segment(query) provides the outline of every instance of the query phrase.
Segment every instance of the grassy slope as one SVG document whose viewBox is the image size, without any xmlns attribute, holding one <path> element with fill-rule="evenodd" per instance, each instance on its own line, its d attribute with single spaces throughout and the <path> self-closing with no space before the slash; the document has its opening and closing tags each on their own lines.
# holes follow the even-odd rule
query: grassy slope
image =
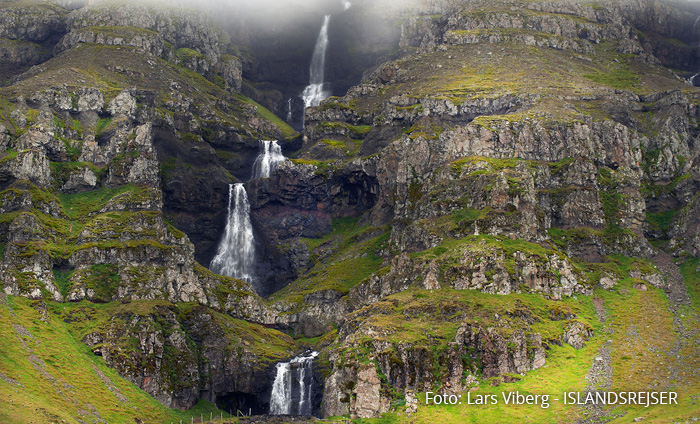
<svg viewBox="0 0 700 424">
<path fill-rule="evenodd" d="M 57 311 L 64 308 L 83 308 L 75 305 L 52 305 L 48 313 L 49 323 L 41 322 L 33 302 L 20 298 L 10 298 L 0 306 L 0 333 L 6 342 L 0 344 L 0 378 L 0 404 L 0 423 L 57 422 L 77 423 L 77 418 L 90 422 L 101 419 L 109 423 L 133 422 L 136 417 L 148 423 L 189 422 L 191 417 L 221 412 L 204 401 L 186 413 L 168 409 L 111 370 L 81 342 L 81 325 L 65 323 Z M 249 113 L 251 101 L 243 96 L 231 96 L 198 74 L 155 58 L 149 58 L 131 48 L 94 45 L 84 45 L 42 64 L 42 72 L 11 86 L 0 88 L 0 120 L 13 130 L 9 114 L 15 108 L 7 101 L 21 95 L 26 97 L 37 91 L 67 83 L 69 90 L 90 87 L 101 89 L 107 103 L 123 89 L 135 87 L 157 93 L 156 108 L 170 100 L 168 87 L 171 81 L 179 81 L 183 87 L 180 92 L 192 97 L 198 105 L 214 104 L 222 99 L 229 99 L 226 113 L 217 111 L 217 119 L 252 137 L 262 136 L 245 124 L 244 114 Z M 54 242 L 29 242 L 39 249 L 47 250 L 52 256 L 65 257 L 75 251 L 78 235 L 87 225 L 103 230 L 113 227 L 118 233 L 123 218 L 128 218 L 132 212 L 116 212 L 94 215 L 109 200 L 121 194 L 138 198 L 146 190 L 131 185 L 113 189 L 100 189 L 80 194 L 56 196 L 52 193 L 32 187 L 32 196 L 36 204 L 55 201 L 65 214 L 60 220 L 32 210 L 42 224 L 58 237 Z M 226 326 L 233 341 L 273 351 L 270 360 L 289 356 L 288 351 L 281 355 L 279 350 L 284 348 L 270 343 L 266 329 L 219 314 L 217 319 Z M 254 104 L 257 117 L 270 121 L 286 136 L 293 135 L 293 129 L 261 106 Z M 57 174 L 85 164 L 78 163 L 52 163 L 52 171 Z M 57 279 L 64 294 L 68 291 L 67 280 L 70 275 L 58 272 Z M 95 309 L 107 312 L 122 308 L 119 304 L 94 305 Z M 22 342 L 14 329 L 25 326 L 31 335 Z M 122 401 L 107 388 L 112 384 L 126 400 Z M 98 133 L 110 122 L 101 119 L 96 128 Z M 96 376 L 103 372 L 112 383 L 106 383 Z M 170 226 L 169 231 L 177 237 L 184 235 Z M 13 220 L 15 213 L 1 216 L 2 220 Z M 117 247 L 125 243 L 105 241 Z M 104 170 L 89 166 L 99 173 Z"/>
<path fill-rule="evenodd" d="M 365 225 L 358 225 L 358 218 L 340 218 L 333 220 L 331 233 L 319 239 L 303 239 L 311 255 L 312 265 L 309 271 L 280 291 L 272 295 L 270 300 L 274 302 L 281 300 L 302 306 L 303 295 L 322 290 L 336 290 L 342 293 L 346 293 L 357 284 L 368 277 L 382 267 L 382 260 L 378 251 L 385 247 L 388 236 L 388 229 L 384 227 L 372 227 Z"/>
<path fill-rule="evenodd" d="M 474 124 L 488 126 L 492 120 L 515 121 L 534 118 L 546 124 L 549 120 L 566 123 L 586 115 L 598 119 L 611 119 L 601 98 L 563 100 L 560 96 L 581 95 L 613 96 L 614 90 L 628 90 L 642 95 L 677 88 L 691 93 L 698 91 L 671 77 L 667 70 L 646 63 L 637 57 L 618 53 L 614 41 L 594 46 L 596 53 L 586 54 L 508 43 L 450 46 L 444 51 L 429 51 L 397 62 L 402 79 L 349 103 L 361 115 L 378 112 L 384 103 L 393 96 L 403 95 L 417 99 L 428 97 L 446 99 L 458 104 L 471 99 L 494 98 L 509 94 L 538 94 L 542 96 L 531 108 L 506 115 L 476 118 Z M 603 332 L 597 320 L 589 322 L 596 330 L 596 335 L 585 348 L 577 351 L 568 346 L 552 348 L 547 354 L 547 366 L 529 373 L 518 382 L 494 388 L 482 382 L 475 394 L 499 394 L 503 391 L 518 390 L 522 393 L 561 395 L 562 391 L 583 391 L 587 385 L 586 375 L 598 350 L 606 340 L 613 340 L 613 390 L 676 390 L 681 394 L 679 406 L 617 407 L 612 413 L 624 415 L 611 422 L 630 422 L 635 417 L 644 417 L 646 422 L 684 421 L 700 414 L 700 379 L 696 375 L 698 352 L 687 349 L 679 354 L 680 359 L 670 356 L 676 336 L 667 300 L 662 291 L 650 287 L 648 292 L 631 288 L 637 281 L 629 278 L 630 258 L 612 257 L 602 264 L 575 263 L 595 282 L 602 271 L 622 277 L 622 281 L 611 291 L 596 289 L 594 297 L 602 299 L 608 315 L 607 327 L 611 332 Z M 423 406 L 424 395 L 421 399 L 418 415 L 408 418 L 402 413 L 364 422 L 453 423 L 572 422 L 584 415 L 581 408 L 553 401 L 548 409 L 532 406 Z M 370 316 L 366 322 L 384 329 L 399 338 L 420 340 L 425 333 L 437 337 L 449 334 L 454 325 L 444 322 L 407 323 L 400 315 Z M 484 311 L 493 312 L 509 304 L 518 294 L 505 297 L 478 294 L 456 293 L 453 298 L 465 303 L 467 298 L 483 296 Z M 700 273 L 697 269 L 697 259 L 682 265 L 697 314 Z M 415 255 L 448 260 L 455 245 L 470 245 L 468 240 L 446 240 L 441 246 Z M 666 231 L 670 212 L 648 217 L 652 223 Z M 424 127 L 404 128 L 405 133 L 432 138 L 442 130 L 426 132 Z M 437 226 L 452 227 L 453 216 L 446 216 L 434 221 Z M 593 316 L 594 310 L 590 302 L 580 311 L 587 316 Z M 404 302 L 409 300 L 404 294 L 389 297 Z M 644 270 L 651 265 L 639 261 L 636 266 Z M 688 322 L 691 329 L 700 330 L 698 323 Z M 431 293 L 430 297 L 438 303 L 439 294 Z M 558 242 L 562 234 L 553 234 L 554 242 Z M 629 111 L 643 122 L 642 116 Z"/>
<path fill-rule="evenodd" d="M 142 90 L 146 90 L 157 94 L 156 106 L 160 107 L 169 101 L 176 100 L 170 95 L 174 92 L 170 87 L 171 82 L 176 81 L 182 86 L 175 92 L 189 97 L 199 106 L 206 105 L 216 110 L 216 120 L 233 127 L 250 137 L 264 137 L 248 126 L 244 118 L 250 106 L 255 106 L 257 117 L 270 122 L 285 136 L 295 135 L 295 131 L 265 108 L 242 95 L 232 95 L 199 74 L 183 67 L 174 65 L 159 58 L 145 55 L 135 48 L 90 44 L 82 44 L 42 64 L 42 72 L 0 90 L 0 97 L 14 100 L 20 95 L 28 97 L 33 93 L 51 87 L 57 87 L 65 83 L 70 91 L 82 87 L 93 87 L 103 92 L 106 103 L 110 101 L 122 90 L 135 87 Z M 226 111 L 217 110 L 216 104 L 223 99 L 227 102 Z"/>
<path fill-rule="evenodd" d="M 136 417 L 147 423 L 160 423 L 190 421 L 190 417 L 220 412 L 212 405 L 202 402 L 194 409 L 184 412 L 168 409 L 106 366 L 101 358 L 96 357 L 84 344 L 73 337 L 70 328 L 54 310 L 59 311 L 64 305 L 51 306 L 46 314 L 47 322 L 42 321 L 42 316 L 38 309 L 39 302 L 4 296 L 0 302 L 0 336 L 4 341 L 0 346 L 0 355 L 3 359 L 0 378 L 0 422 L 5 423 L 55 422 L 78 423 L 76 417 L 90 423 L 99 418 L 110 423 L 133 423 Z"/>
<path fill-rule="evenodd" d="M 564 307 L 578 314 L 581 319 L 594 327 L 596 334 L 580 351 L 566 345 L 559 347 L 553 344 L 547 354 L 547 362 L 544 367 L 527 373 L 520 381 L 493 387 L 483 380 L 471 394 L 473 400 L 478 395 L 498 395 L 498 405 L 467 405 L 467 394 L 463 393 L 462 405 L 439 405 L 425 406 L 425 393 L 418 393 L 419 403 L 418 414 L 408 417 L 402 413 L 386 415 L 380 419 L 360 421 L 371 423 L 514 423 L 570 423 L 585 416 L 583 409 L 577 406 L 563 404 L 563 393 L 569 391 L 583 392 L 587 385 L 587 373 L 605 340 L 612 340 L 613 352 L 612 391 L 656 391 L 673 390 L 679 392 L 679 406 L 619 406 L 611 408 L 611 413 L 621 417 L 609 422 L 626 423 L 637 417 L 644 417 L 646 422 L 657 423 L 684 422 L 700 414 L 700 382 L 695 373 L 698 353 L 681 352 L 681 373 L 673 374 L 670 366 L 675 358 L 668 356 L 675 337 L 667 300 L 661 290 L 640 291 L 632 288 L 634 281 L 628 278 L 611 291 L 597 289 L 592 298 L 567 299 L 559 302 L 547 301 L 536 295 L 497 296 L 468 291 L 456 292 L 449 290 L 424 294 L 436 301 L 442 298 L 462 304 L 477 303 L 479 307 L 474 318 L 497 311 L 502 314 L 511 308 L 517 298 L 541 317 L 548 306 Z M 386 320 L 386 325 L 401 329 L 391 336 L 416 341 L 426 335 L 445 337 L 445 322 L 433 322 L 429 319 L 416 327 L 416 322 L 404 322 L 396 317 Z M 548 409 L 537 405 L 505 405 L 501 394 L 515 391 L 525 395 L 550 395 Z M 592 302 L 593 298 L 603 299 L 608 319 L 606 332 L 597 320 Z M 400 301 L 403 309 L 409 307 L 421 293 L 402 293 L 388 298 L 386 304 L 393 299 Z M 546 334 L 553 323 L 544 322 L 533 326 L 532 330 Z M 376 316 L 370 320 L 377 325 L 388 317 Z M 700 330 L 696 322 L 695 331 Z M 378 330 L 376 334 L 387 334 Z"/>
</svg>

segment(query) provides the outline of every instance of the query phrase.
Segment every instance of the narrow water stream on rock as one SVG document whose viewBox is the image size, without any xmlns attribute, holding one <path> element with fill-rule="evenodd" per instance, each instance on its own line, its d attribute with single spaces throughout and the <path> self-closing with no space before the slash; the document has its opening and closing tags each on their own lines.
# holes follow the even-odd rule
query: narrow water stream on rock
<svg viewBox="0 0 700 424">
<path fill-rule="evenodd" d="M 318 356 L 318 352 L 307 352 L 304 354 L 294 358 L 287 362 L 281 362 L 276 365 L 276 374 L 272 390 L 270 404 L 270 415 L 302 415 L 307 416 L 312 415 L 313 411 L 312 397 L 313 395 L 313 372 L 312 367 L 314 359 Z"/>
<path fill-rule="evenodd" d="M 226 226 L 215 256 L 211 262 L 210 268 L 213 272 L 247 281 L 257 290 L 255 271 L 255 242 L 253 228 L 250 218 L 250 204 L 243 183 L 229 184 L 229 196 Z M 264 140 L 260 141 L 261 151 L 254 162 L 252 178 L 268 178 L 277 165 L 286 159 L 282 153 L 281 148 L 276 141 Z"/>
<path fill-rule="evenodd" d="M 249 215 L 250 207 L 245 189 L 242 183 L 229 184 L 229 197 L 227 219 L 224 235 L 220 243 L 216 254 L 211 263 L 210 268 L 215 273 L 241 279 L 254 285 L 255 248 L 253 230 Z"/>
<path fill-rule="evenodd" d="M 329 94 L 325 88 L 325 62 L 326 52 L 328 45 L 328 28 L 331 16 L 326 14 L 315 46 L 310 67 L 310 83 L 304 90 L 302 96 L 304 101 L 305 107 L 318 106 L 322 100 L 328 97 Z"/>
<path fill-rule="evenodd" d="M 263 140 L 260 142 L 262 151 L 257 157 L 253 167 L 253 172 L 252 179 L 261 178 L 268 178 L 278 164 L 282 162 L 286 159 L 282 153 L 282 150 L 277 141 Z"/>
</svg>

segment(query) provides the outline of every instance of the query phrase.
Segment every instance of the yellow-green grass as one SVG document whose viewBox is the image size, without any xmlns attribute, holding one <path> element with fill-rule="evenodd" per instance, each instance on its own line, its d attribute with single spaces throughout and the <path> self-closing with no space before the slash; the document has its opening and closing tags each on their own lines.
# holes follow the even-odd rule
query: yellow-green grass
<svg viewBox="0 0 700 424">
<path fill-rule="evenodd" d="M 382 258 L 377 254 L 388 239 L 388 229 L 384 227 L 372 227 L 365 225 L 358 225 L 358 218 L 341 218 L 333 220 L 331 233 L 321 238 L 315 239 L 303 239 L 311 254 L 311 258 L 314 263 L 311 270 L 272 296 L 271 301 L 283 300 L 298 303 L 303 301 L 303 295 L 322 290 L 333 289 L 346 294 L 350 289 L 382 267 Z M 319 259 L 322 254 L 323 258 Z"/>
<path fill-rule="evenodd" d="M 529 109 L 520 109 L 514 119 L 521 120 L 528 117 L 543 116 L 570 121 L 583 114 L 605 117 L 603 104 L 596 100 L 586 101 L 573 99 L 570 104 L 561 101 L 560 96 L 585 95 L 609 95 L 612 89 L 624 89 L 639 93 L 647 93 L 677 88 L 687 90 L 693 90 L 675 79 L 662 67 L 648 64 L 638 57 L 618 53 L 616 42 L 605 42 L 594 46 L 595 53 L 579 53 L 542 47 L 529 46 L 515 42 L 505 42 L 497 44 L 483 44 L 450 46 L 444 51 L 423 52 L 396 61 L 402 72 L 410 77 L 386 86 L 374 93 L 358 98 L 355 103 L 359 114 L 380 110 L 383 103 L 399 95 L 419 100 L 427 97 L 448 100 L 457 105 L 469 100 L 500 97 L 508 94 L 529 95 L 536 93 L 541 95 Z"/>
<path fill-rule="evenodd" d="M 69 330 L 76 340 L 81 340 L 87 335 L 96 331 L 107 331 L 109 327 L 113 327 L 116 317 L 145 316 L 158 316 L 158 308 L 167 308 L 175 312 L 182 320 L 191 317 L 195 308 L 199 309 L 199 313 L 209 315 L 223 331 L 230 344 L 229 349 L 241 349 L 247 352 L 251 352 L 259 358 L 261 364 L 267 365 L 289 357 L 295 352 L 296 346 L 293 340 L 284 333 L 226 315 L 212 310 L 195 303 L 182 303 L 174 304 L 161 300 L 152 301 L 132 301 L 126 304 L 117 302 L 106 303 L 102 304 L 83 301 L 77 303 L 57 304 L 52 304 L 52 308 L 62 319 L 70 322 Z M 123 327 L 128 327 L 128 322 L 123 322 Z"/>
<path fill-rule="evenodd" d="M 504 296 L 484 294 L 479 291 L 443 289 L 435 291 L 407 291 L 389 297 L 382 303 L 398 305 L 395 310 L 379 307 L 377 312 L 373 312 L 367 319 L 377 330 L 373 338 L 386 339 L 393 342 L 414 343 L 425 343 L 429 340 L 444 346 L 454 339 L 454 332 L 463 319 L 487 328 L 492 327 L 506 336 L 523 323 L 507 317 L 519 308 L 526 308 L 541 320 L 531 325 L 531 331 L 539 333 L 545 338 L 555 339 L 561 336 L 566 321 L 553 321 L 548 318 L 551 310 L 563 310 L 577 315 L 579 320 L 594 327 L 597 334 L 600 330 L 600 324 L 596 322 L 594 308 L 590 297 L 582 296 L 559 301 L 547 300 L 538 295 L 526 294 Z M 544 422 L 561 423 L 572 423 L 580 414 L 579 408 L 563 405 L 563 395 L 564 391 L 583 391 L 586 386 L 585 376 L 605 337 L 598 336 L 587 343 L 583 349 L 577 350 L 568 345 L 560 347 L 553 344 L 547 354 L 547 362 L 543 368 L 527 373 L 520 381 L 493 387 L 489 385 L 489 380 L 482 380 L 475 391 L 471 393 L 473 399 L 478 395 L 498 395 L 498 405 L 467 405 L 467 393 L 462 393 L 462 405 L 425 405 L 425 392 L 418 393 L 419 403 L 418 414 L 407 419 L 403 413 L 395 417 L 397 423 L 505 423 L 520 422 L 540 423 Z M 530 405 L 505 405 L 501 392 L 519 391 L 523 395 L 531 394 L 550 395 L 549 408 Z M 442 311 L 447 311 L 459 308 L 464 313 L 451 322 L 438 315 Z M 431 308 L 411 319 L 406 318 L 407 312 L 427 307 Z M 499 321 L 494 320 L 495 313 L 501 317 Z"/>
<path fill-rule="evenodd" d="M 483 309 L 500 308 L 506 309 L 517 299 L 529 306 L 551 303 L 563 305 L 577 304 L 575 310 L 586 321 L 594 324 L 595 335 L 582 350 L 576 350 L 569 346 L 553 346 L 547 353 L 546 365 L 542 368 L 529 372 L 519 381 L 492 387 L 483 379 L 471 395 L 498 395 L 498 405 L 467 405 L 465 392 L 460 406 L 425 405 L 425 393 L 419 393 L 419 408 L 417 414 L 409 418 L 397 407 L 398 414 L 388 414 L 383 419 L 359 421 L 371 423 L 389 422 L 406 423 L 510 423 L 514 422 L 533 423 L 571 423 L 582 417 L 583 411 L 579 406 L 563 404 L 563 392 L 583 392 L 587 385 L 586 375 L 601 346 L 610 339 L 612 348 L 612 391 L 678 391 L 678 405 L 632 406 L 617 406 L 604 408 L 614 417 L 618 414 L 623 415 L 609 422 L 627 423 L 636 417 L 644 417 L 646 422 L 659 423 L 684 422 L 700 415 L 700 380 L 697 376 L 698 352 L 692 344 L 679 352 L 678 358 L 668 357 L 676 339 L 668 303 L 663 291 L 650 287 L 647 292 L 632 287 L 640 281 L 629 278 L 622 281 L 612 290 L 597 289 L 592 297 L 585 296 L 556 302 L 537 299 L 536 295 L 492 296 L 503 301 L 489 304 L 483 294 L 449 294 L 456 301 L 465 296 L 479 298 Z M 550 394 L 550 407 L 545 409 L 535 405 L 507 405 L 503 403 L 502 392 L 518 391 L 522 394 Z M 604 331 L 602 325 L 594 322 L 593 298 L 601 299 L 607 316 Z M 678 378 L 670 379 L 669 365 L 677 368 Z M 541 323 L 533 325 L 533 330 L 542 331 Z M 542 318 L 542 310 L 534 309 L 538 317 Z M 696 321 L 691 328 L 699 329 Z"/>
<path fill-rule="evenodd" d="M 251 99 L 243 95 L 236 95 L 240 100 L 244 102 L 254 106 L 258 115 L 262 118 L 272 123 L 281 133 L 284 138 L 290 138 L 296 136 L 298 133 L 288 124 L 269 110 L 263 106 Z"/>
<path fill-rule="evenodd" d="M 545 340 L 559 339 L 567 320 L 552 320 L 551 316 L 563 313 L 576 315 L 576 319 L 597 331 L 600 326 L 595 317 L 593 305 L 590 297 L 584 296 L 557 301 L 545 299 L 540 294 L 516 294 L 505 296 L 488 294 L 473 290 L 458 290 L 446 288 L 438 290 L 407 290 L 390 296 L 383 300 L 357 312 L 358 319 L 378 330 L 370 340 L 382 339 L 394 343 L 435 343 L 444 345 L 454 339 L 455 332 L 463 321 L 486 328 L 492 327 L 505 337 L 509 337 L 515 330 L 520 329 L 540 334 Z M 539 318 L 531 325 L 527 325 L 517 317 L 520 310 Z"/>
<path fill-rule="evenodd" d="M 40 302 L 14 297 L 8 297 L 0 301 L 0 331 L 3 341 L 0 345 L 0 371 L 8 380 L 0 379 L 0 422 L 7 423 L 55 422 L 78 423 L 77 418 L 90 422 L 97 417 L 92 412 L 94 408 L 102 419 L 110 423 L 133 423 L 136 417 L 146 423 L 164 423 L 190 421 L 190 417 L 211 411 L 218 415 L 219 411 L 210 404 L 199 405 L 197 409 L 187 412 L 167 408 L 107 367 L 102 359 L 94 355 L 88 347 L 72 336 L 68 325 L 49 307 L 47 313 L 48 323 L 41 320 L 41 315 L 38 309 Z M 104 374 L 111 383 L 100 378 L 98 374 Z M 123 401 L 116 396 L 117 392 L 127 400 Z M 19 335 L 25 331 L 30 335 Z"/>
<path fill-rule="evenodd" d="M 687 260 L 682 264 L 680 265 L 680 269 L 684 277 L 687 290 L 691 298 L 695 311 L 700 311 L 700 258 L 692 258 Z"/>
<path fill-rule="evenodd" d="M 497 395 L 498 403 L 494 405 L 468 405 L 467 393 L 462 393 L 462 404 L 453 406 L 437 405 L 425 406 L 425 393 L 419 394 L 419 413 L 413 418 L 409 419 L 402 415 L 398 422 L 405 423 L 483 423 L 503 424 L 516 422 L 527 423 L 571 423 L 581 416 L 581 411 L 576 407 L 564 404 L 563 392 L 585 390 L 587 372 L 600 344 L 599 340 L 590 342 L 583 349 L 577 350 L 568 345 L 562 347 L 554 346 L 548 353 L 546 367 L 527 373 L 519 382 L 500 385 L 496 387 L 490 386 L 487 381 L 482 381 L 471 395 L 473 400 L 478 395 Z M 543 408 L 539 405 L 518 405 L 506 404 L 502 394 L 516 391 L 523 395 L 550 395 L 548 400 L 549 408 Z"/>
<path fill-rule="evenodd" d="M 700 358 L 697 348 L 687 346 L 678 352 L 676 357 L 671 355 L 678 337 L 674 327 L 668 300 L 662 291 L 649 287 L 649 291 L 636 290 L 632 286 L 636 281 L 631 278 L 620 282 L 617 289 L 609 292 L 600 290 L 596 293 L 605 301 L 605 305 L 609 310 L 609 326 L 614 332 L 606 337 L 613 339 L 613 391 L 678 391 L 678 405 L 634 406 L 619 406 L 612 410 L 616 413 L 626 412 L 626 416 L 612 421 L 614 423 L 630 422 L 631 418 L 644 417 L 646 422 L 658 423 L 677 422 L 684 422 L 692 417 L 700 417 L 700 380 L 697 375 L 698 362 Z M 700 329 L 695 320 L 687 323 L 695 333 Z M 693 335 L 688 343 L 693 344 Z"/>
<path fill-rule="evenodd" d="M 86 43 L 69 50 L 43 63 L 42 72 L 9 86 L 0 88 L 0 98 L 15 99 L 20 95 L 26 97 L 47 87 L 54 87 L 68 81 L 67 89 L 72 92 L 83 87 L 90 87 L 100 89 L 106 102 L 111 101 L 121 90 L 134 87 L 159 93 L 155 106 L 158 112 L 168 114 L 173 112 L 163 109 L 167 103 L 176 100 L 171 96 L 170 83 L 176 80 L 183 87 L 177 92 L 192 99 L 194 103 L 209 106 L 215 115 L 211 120 L 201 120 L 204 128 L 211 124 L 230 126 L 249 137 L 268 138 L 273 134 L 266 134 L 262 126 L 253 127 L 250 121 L 251 116 L 250 104 L 256 107 L 255 115 L 271 123 L 286 137 L 294 135 L 294 130 L 266 109 L 246 97 L 230 93 L 197 73 L 181 66 L 175 65 L 162 59 L 142 54 L 138 49 L 126 46 L 112 46 Z M 216 106 L 223 100 L 227 105 L 225 112 Z M 2 115 L 7 115 L 7 108 L 3 108 Z"/>
</svg>

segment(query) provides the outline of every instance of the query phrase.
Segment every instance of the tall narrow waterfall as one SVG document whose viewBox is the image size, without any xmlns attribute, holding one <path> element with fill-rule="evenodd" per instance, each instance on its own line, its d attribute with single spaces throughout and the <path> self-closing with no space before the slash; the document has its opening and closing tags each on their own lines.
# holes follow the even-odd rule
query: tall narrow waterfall
<svg viewBox="0 0 700 424">
<path fill-rule="evenodd" d="M 325 76 L 325 59 L 328 42 L 328 27 L 330 19 L 330 15 L 326 15 L 314 49 L 310 69 L 310 84 L 304 90 L 302 96 L 306 107 L 319 105 L 322 100 L 329 96 L 325 88 L 324 78 Z"/>
<path fill-rule="evenodd" d="M 287 111 L 286 122 L 289 123 L 291 122 L 293 117 L 292 112 L 292 100 L 293 99 L 289 98 L 287 104 Z"/>
<path fill-rule="evenodd" d="M 229 184 L 229 196 L 227 220 L 224 236 L 220 243 L 216 254 L 210 265 L 210 269 L 216 273 L 244 280 L 252 284 L 254 279 L 255 252 L 253 230 L 249 215 L 250 207 L 245 189 L 242 183 Z"/>
<path fill-rule="evenodd" d="M 288 362 L 281 362 L 277 364 L 277 373 L 275 376 L 275 381 L 272 385 L 272 394 L 270 397 L 270 415 L 311 415 L 313 412 L 313 405 L 311 401 L 313 393 L 313 372 L 312 367 L 314 360 L 318 356 L 318 352 L 308 352 L 303 355 L 295 358 Z"/>
<path fill-rule="evenodd" d="M 253 173 L 252 178 L 268 178 L 277 165 L 285 160 L 285 158 L 282 153 L 281 147 L 278 145 L 277 141 L 261 140 L 260 142 L 262 151 L 258 156 L 253 166 Z"/>
</svg>

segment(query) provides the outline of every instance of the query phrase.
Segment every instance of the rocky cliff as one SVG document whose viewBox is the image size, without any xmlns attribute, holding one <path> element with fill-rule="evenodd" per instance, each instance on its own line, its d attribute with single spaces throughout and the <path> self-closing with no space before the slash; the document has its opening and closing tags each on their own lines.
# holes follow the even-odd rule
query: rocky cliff
<svg viewBox="0 0 700 424">
<path fill-rule="evenodd" d="M 177 226 L 190 232 L 195 221 L 202 232 L 192 231 L 196 242 L 209 238 L 209 248 L 218 241 L 228 184 L 236 181 L 242 163 L 251 162 L 260 138 L 277 138 L 292 130 L 249 99 L 238 94 L 241 83 L 241 60 L 228 54 L 222 32 L 202 14 L 175 9 L 167 11 L 143 6 L 107 4 L 71 11 L 41 3 L 29 8 L 11 3 L 3 6 L 3 35 L 20 43 L 44 42 L 41 58 L 25 58 L 21 65 L 42 62 L 15 76 L 12 84 L 2 88 L 2 237 L 2 283 L 5 294 L 61 302 L 127 304 L 78 337 L 121 374 L 169 407 L 187 409 L 203 399 L 233 408 L 265 410 L 262 401 L 249 401 L 270 388 L 267 376 L 276 361 L 291 355 L 298 349 L 292 339 L 260 325 L 274 322 L 271 310 L 247 283 L 213 274 L 197 262 L 194 243 Z M 99 313 L 87 306 L 72 311 L 67 321 L 79 326 Z M 35 24 L 13 27 L 17 13 L 36 7 Z M 256 331 L 269 340 L 252 345 L 246 340 Z M 227 377 L 209 372 L 211 367 L 231 370 Z M 144 301 L 158 302 L 146 308 L 127 306 Z M 264 352 L 273 338 L 278 349 Z M 187 209 L 195 207 L 198 217 L 188 216 Z M 192 189 L 206 181 L 206 192 Z"/>
<path fill-rule="evenodd" d="M 311 11 L 298 21 L 285 21 L 285 8 L 236 9 L 243 15 L 220 27 L 202 11 L 107 2 L 92 6 L 5 2 L 0 8 L 0 56 L 6 81 L 0 89 L 0 266 L 4 308 L 17 326 L 14 310 L 36 309 L 44 321 L 63 321 L 70 336 L 120 375 L 169 408 L 189 409 L 203 399 L 225 409 L 268 413 L 275 364 L 311 347 L 317 350 L 322 414 L 365 419 L 393 412 L 452 422 L 456 417 L 425 405 L 423 393 L 488 393 L 500 384 L 507 390 L 588 390 L 586 385 L 627 390 L 695 390 L 698 382 L 687 372 L 697 358 L 698 213 L 700 92 L 686 80 L 699 71 L 697 15 L 683 4 L 654 1 L 589 2 L 356 1 L 346 10 L 337 1 Z M 245 182 L 256 237 L 258 293 L 246 282 L 214 274 L 207 269 L 225 226 L 228 184 Z M 335 96 L 305 111 L 301 135 L 272 113 L 285 114 L 286 99 L 307 82 L 308 58 L 317 34 L 317 20 L 333 13 L 328 73 Z M 288 157 L 268 178 L 249 180 L 261 140 L 277 139 Z M 554 408 L 565 422 L 611 417 L 618 412 Z M 697 416 L 691 398 L 684 400 L 683 417 Z M 16 369 L 0 375 L 23 384 Z M 254 27 L 261 20 L 279 25 Z"/>
<path fill-rule="evenodd" d="M 697 49 L 688 44 L 677 62 L 664 46 L 676 37 L 695 43 L 694 15 L 664 3 L 624 3 L 594 7 L 569 3 L 498 4 L 472 2 L 442 8 L 439 15 L 406 17 L 401 32 L 402 58 L 370 68 L 359 85 L 307 111 L 304 144 L 298 158 L 252 189 L 254 198 L 263 192 L 263 201 L 254 202 L 254 213 L 265 217 L 282 204 L 286 213 L 306 218 L 293 224 L 296 234 L 277 224 L 262 230 L 283 242 L 290 262 L 301 263 L 301 278 L 272 298 L 280 313 L 277 322 L 304 336 L 320 335 L 339 322 L 338 343 L 327 351 L 331 368 L 324 397 L 325 413 L 368 417 L 391 409 L 391 401 L 409 391 L 462 390 L 466 364 L 449 362 L 468 349 L 480 360 L 480 378 L 534 369 L 545 362 L 545 354 L 517 353 L 519 348 L 502 353 L 499 342 L 522 346 L 524 338 L 542 339 L 542 334 L 530 327 L 505 338 L 454 316 L 460 310 L 447 308 L 452 319 L 440 315 L 434 291 L 469 290 L 502 295 L 537 293 L 552 301 L 591 295 L 600 288 L 613 291 L 620 281 L 635 281 L 636 286 L 666 288 L 673 284 L 652 265 L 658 247 L 670 248 L 678 255 L 695 255 L 691 218 L 697 186 L 697 92 L 660 64 L 696 71 Z M 329 218 L 338 219 L 352 213 L 363 230 L 311 241 Z M 413 324 L 404 291 L 430 290 L 431 306 L 421 311 L 431 324 Z M 584 325 L 564 324 L 548 339 L 569 341 L 578 349 L 589 335 Z M 428 333 L 428 340 L 412 340 L 407 333 Z M 660 17 L 655 24 L 643 18 L 651 10 Z M 619 257 L 638 258 L 633 266 L 621 263 Z M 470 336 L 449 336 L 458 329 Z M 453 321 L 449 330 L 438 325 Z"/>
</svg>

